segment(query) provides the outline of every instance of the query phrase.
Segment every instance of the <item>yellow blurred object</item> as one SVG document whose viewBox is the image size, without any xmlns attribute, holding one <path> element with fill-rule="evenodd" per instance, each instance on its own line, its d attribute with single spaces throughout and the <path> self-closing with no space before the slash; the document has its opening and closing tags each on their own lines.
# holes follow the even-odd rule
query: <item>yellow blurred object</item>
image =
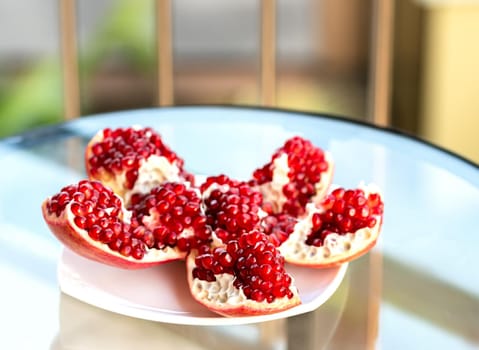
<svg viewBox="0 0 479 350">
<path fill-rule="evenodd" d="M 420 114 L 421 126 L 421 133 L 428 139 L 445 147 L 461 154 L 474 161 L 479 163 L 479 143 L 477 135 L 479 131 L 479 98 L 477 91 L 479 84 L 479 49 L 477 38 L 479 31 L 479 3 L 451 1 L 427 1 L 426 5 L 425 32 L 423 53 L 422 92 L 421 90 L 422 106 Z"/>
</svg>

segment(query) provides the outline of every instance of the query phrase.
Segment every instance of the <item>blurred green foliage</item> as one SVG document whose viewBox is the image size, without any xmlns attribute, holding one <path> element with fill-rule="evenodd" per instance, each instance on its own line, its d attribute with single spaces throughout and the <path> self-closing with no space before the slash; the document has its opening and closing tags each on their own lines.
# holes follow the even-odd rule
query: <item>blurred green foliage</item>
<svg viewBox="0 0 479 350">
<path fill-rule="evenodd" d="M 127 61 L 132 69 L 140 71 L 151 71 L 155 60 L 153 7 L 155 2 L 151 0 L 121 0 L 113 3 L 108 16 L 103 17 L 101 22 L 90 32 L 89 41 L 83 45 L 79 60 L 81 79 L 86 79 L 93 74 L 101 61 L 113 55 L 121 55 L 122 59 Z M 53 57 L 36 62 L 13 79 L 0 90 L 0 137 L 12 135 L 42 125 L 61 122 L 63 110 L 63 95 L 60 63 L 57 57 Z M 92 111 L 82 110 L 83 113 Z"/>
</svg>

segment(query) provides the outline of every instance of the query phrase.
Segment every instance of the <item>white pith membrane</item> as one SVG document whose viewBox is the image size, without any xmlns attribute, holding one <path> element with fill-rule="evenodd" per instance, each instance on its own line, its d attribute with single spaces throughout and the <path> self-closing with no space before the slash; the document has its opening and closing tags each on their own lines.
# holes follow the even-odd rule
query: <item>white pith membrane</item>
<svg viewBox="0 0 479 350">
<path fill-rule="evenodd" d="M 272 204 L 274 212 L 278 213 L 282 211 L 284 203 L 287 201 L 287 197 L 284 195 L 283 190 L 284 186 L 290 182 L 288 175 L 290 169 L 288 163 L 288 157 L 287 153 L 283 153 L 273 161 L 273 168 L 272 181 L 259 185 L 258 188 L 263 195 L 264 201 Z M 311 200 L 315 203 L 320 201 L 325 195 L 331 182 L 333 174 L 333 162 L 332 155 L 326 151 L 324 153 L 326 162 L 328 163 L 328 168 L 325 172 L 321 173 L 321 180 L 315 184 L 315 194 Z"/>
<path fill-rule="evenodd" d="M 125 192 L 125 202 L 129 203 L 132 194 L 135 193 L 145 194 L 150 192 L 155 187 L 165 182 L 183 182 L 180 177 L 180 170 L 175 160 L 172 164 L 165 156 L 151 155 L 147 159 L 142 161 L 138 171 L 138 177 L 132 189 Z M 117 182 L 116 185 L 123 187 L 126 182 L 126 175 L 125 171 L 121 176 L 116 178 Z"/>
<path fill-rule="evenodd" d="M 349 232 L 344 234 L 332 233 L 326 236 L 323 245 L 319 247 L 305 243 L 308 236 L 311 232 L 312 226 L 312 216 L 316 213 L 321 213 L 325 211 L 321 208 L 319 208 L 313 203 L 309 203 L 306 208 L 306 216 L 298 221 L 293 231 L 285 242 L 278 247 L 279 250 L 287 262 L 298 265 L 313 266 L 332 266 L 336 263 L 347 261 L 348 257 L 352 257 L 374 243 L 378 236 L 380 231 L 382 216 L 375 215 L 376 222 L 375 226 L 371 228 L 367 227 L 360 229 L 355 232 Z M 379 189 L 374 185 L 370 185 L 366 186 L 362 184 L 358 187 L 363 190 L 366 197 L 372 193 L 377 193 L 381 195 Z"/>
<path fill-rule="evenodd" d="M 142 259 L 136 259 L 131 256 L 126 256 L 108 247 L 109 245 L 95 240 L 90 237 L 87 230 L 80 228 L 75 224 L 74 219 L 76 215 L 72 213 L 70 208 L 73 202 L 69 202 L 65 207 L 59 218 L 53 213 L 49 213 L 49 217 L 51 221 L 56 223 L 67 222 L 79 237 L 86 241 L 88 245 L 106 252 L 110 255 L 132 262 L 139 264 L 144 263 L 150 263 L 180 259 L 185 257 L 186 253 L 181 252 L 174 248 L 170 247 L 166 247 L 160 250 L 155 248 L 149 248 L 145 246 L 145 253 Z M 130 223 L 131 213 L 122 207 L 123 218 L 122 219 L 124 223 Z"/>
<path fill-rule="evenodd" d="M 294 278 L 290 275 L 292 280 L 289 288 L 293 294 L 292 299 L 286 296 L 276 299 L 270 303 L 265 300 L 260 302 L 247 298 L 242 289 L 236 288 L 233 284 L 235 280 L 235 276 L 225 273 L 215 275 L 216 281 L 210 282 L 193 277 L 193 269 L 196 267 L 195 262 L 196 254 L 190 254 L 187 258 L 187 274 L 190 291 L 195 300 L 196 300 L 211 310 L 225 316 L 237 316 L 262 313 L 261 314 L 273 313 L 285 310 L 300 304 L 299 294 L 297 289 L 294 285 Z"/>
</svg>

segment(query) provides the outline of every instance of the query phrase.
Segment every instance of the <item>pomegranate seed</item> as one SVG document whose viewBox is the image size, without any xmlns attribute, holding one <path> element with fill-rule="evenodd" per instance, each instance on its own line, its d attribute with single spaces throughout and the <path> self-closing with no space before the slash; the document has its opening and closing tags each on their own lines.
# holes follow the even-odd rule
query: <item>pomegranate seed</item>
<svg viewBox="0 0 479 350">
<path fill-rule="evenodd" d="M 121 249 L 120 247 L 119 253 L 125 256 L 131 256 L 132 251 L 132 247 L 130 245 L 126 245 L 122 244 Z"/>
<path fill-rule="evenodd" d="M 77 202 L 72 202 L 70 206 L 70 209 L 72 213 L 76 216 L 80 216 L 84 214 L 84 212 L 81 204 Z"/>
<path fill-rule="evenodd" d="M 371 228 L 375 226 L 377 222 L 376 218 L 372 217 L 369 217 L 367 220 L 367 227 Z"/>
<path fill-rule="evenodd" d="M 119 239 L 115 239 L 109 243 L 108 244 L 109 248 L 114 251 L 118 251 L 117 252 L 121 249 L 122 243 L 123 242 Z"/>
<path fill-rule="evenodd" d="M 77 216 L 74 218 L 74 222 L 77 227 L 81 229 L 85 229 L 86 227 L 86 223 L 87 221 L 85 217 Z"/>
<path fill-rule="evenodd" d="M 262 264 L 259 269 L 259 274 L 262 279 L 266 281 L 268 281 L 271 279 L 273 271 L 271 265 L 266 264 Z"/>
<path fill-rule="evenodd" d="M 265 297 L 264 293 L 260 290 L 256 289 L 251 292 L 251 299 L 256 300 L 254 301 L 260 302 L 264 301 Z"/>
<path fill-rule="evenodd" d="M 107 244 L 112 241 L 113 237 L 114 239 L 114 234 L 112 230 L 108 228 L 104 229 L 100 232 L 100 241 L 103 243 Z"/>
<path fill-rule="evenodd" d="M 132 257 L 136 259 L 141 260 L 144 256 L 145 252 L 143 248 L 142 250 L 142 246 L 137 246 L 132 250 L 131 255 Z"/>
<path fill-rule="evenodd" d="M 89 214 L 84 218 L 86 218 L 85 227 L 89 228 L 93 226 L 97 221 L 97 217 L 93 214 Z"/>
<path fill-rule="evenodd" d="M 321 215 L 319 213 L 315 213 L 314 215 L 313 213 L 312 220 L 313 228 L 316 229 L 317 229 L 321 226 L 322 222 Z"/>
<path fill-rule="evenodd" d="M 100 238 L 100 234 L 102 229 L 97 225 L 93 225 L 88 231 L 88 235 L 94 240 L 98 241 Z"/>
<path fill-rule="evenodd" d="M 222 251 L 218 253 L 218 257 L 217 258 L 220 265 L 224 267 L 232 267 L 234 262 L 232 256 L 225 250 L 220 250 Z"/>
</svg>

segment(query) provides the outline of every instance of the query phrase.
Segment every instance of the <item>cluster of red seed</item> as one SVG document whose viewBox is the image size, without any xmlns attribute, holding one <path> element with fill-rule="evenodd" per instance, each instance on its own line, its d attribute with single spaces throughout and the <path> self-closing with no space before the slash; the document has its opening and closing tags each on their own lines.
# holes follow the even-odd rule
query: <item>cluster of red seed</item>
<svg viewBox="0 0 479 350">
<path fill-rule="evenodd" d="M 169 147 L 164 144 L 160 136 L 153 129 L 149 128 L 133 129 L 135 128 L 123 128 L 111 129 L 107 128 L 103 130 L 103 139 L 91 146 L 91 155 L 88 160 L 90 171 L 95 177 L 101 169 L 113 174 L 118 173 L 125 172 L 126 184 L 126 189 L 132 189 L 138 177 L 138 170 L 142 162 L 152 155 L 164 156 L 171 163 L 175 162 L 181 171 L 183 167 L 183 160 L 176 155 Z"/>
<path fill-rule="evenodd" d="M 258 228 L 260 220 L 259 211 L 262 201 L 262 195 L 247 184 L 229 179 L 224 175 L 208 178 L 202 188 L 203 194 L 213 186 L 217 185 L 204 199 L 206 217 L 208 225 L 210 225 L 220 239 L 225 243 L 232 239 L 236 239 L 242 234 Z"/>
<path fill-rule="evenodd" d="M 261 222 L 262 231 L 267 235 L 271 243 L 278 247 L 288 238 L 293 231 L 298 219 L 287 214 L 281 213 L 277 214 L 271 214 L 265 217 Z"/>
<path fill-rule="evenodd" d="M 323 212 L 313 214 L 312 219 L 312 232 L 308 237 L 306 243 L 310 245 L 321 246 L 328 235 L 332 233 L 344 234 L 356 231 L 367 227 L 371 228 L 375 226 L 377 222 L 376 217 L 382 215 L 383 211 L 383 203 L 379 194 L 375 193 L 371 193 L 366 196 L 363 190 L 359 189 L 349 190 L 342 188 L 338 188 L 331 192 L 323 201 L 321 205 L 324 210 Z"/>
<path fill-rule="evenodd" d="M 168 182 L 152 189 L 148 194 L 132 196 L 131 203 L 128 209 L 132 211 L 132 216 L 152 230 L 155 240 L 155 247 L 161 249 L 167 246 L 173 247 L 177 247 L 182 251 L 188 251 L 192 248 L 205 243 L 211 238 L 211 230 L 206 224 L 206 217 L 201 210 L 201 200 L 196 191 L 188 188 L 182 183 Z M 192 234 L 188 235 L 184 234 L 185 230 L 192 230 Z"/>
<path fill-rule="evenodd" d="M 329 166 L 324 153 L 321 149 L 313 145 L 311 142 L 300 137 L 293 137 L 287 141 L 284 145 L 274 153 L 270 162 L 261 168 L 254 170 L 252 184 L 260 185 L 272 181 L 273 177 L 274 164 L 274 160 L 284 154 L 288 155 L 289 181 L 283 188 L 283 193 L 286 197 L 286 201 L 283 206 L 282 212 L 296 217 L 304 213 L 306 204 L 310 201 L 311 197 L 315 195 L 316 191 L 315 186 L 321 179 L 321 174 L 328 170 Z"/>
<path fill-rule="evenodd" d="M 260 302 L 266 301 L 271 304 L 275 299 L 284 297 L 293 298 L 293 293 L 290 289 L 292 279 L 286 272 L 284 268 L 284 258 L 264 233 L 257 231 L 252 231 L 242 235 L 238 238 L 230 240 L 224 247 L 218 247 L 210 251 L 205 251 L 196 257 L 196 266 L 193 271 L 193 277 L 211 282 L 216 280 L 215 275 L 223 273 L 231 274 L 236 277 L 233 284 L 236 288 L 241 289 L 247 298 Z"/>
<path fill-rule="evenodd" d="M 65 187 L 49 201 L 47 208 L 51 214 L 55 213 L 58 217 L 70 202 L 70 209 L 74 216 L 74 222 L 77 227 L 86 231 L 93 240 L 106 244 L 113 250 L 125 256 L 130 256 L 136 259 L 142 259 L 146 251 L 146 247 L 152 247 L 154 243 L 153 233 L 133 220 L 131 224 L 123 222 L 122 218 L 123 214 L 121 211 L 122 205 L 121 199 L 117 196 L 109 189 L 103 186 L 100 182 L 84 180 L 75 185 Z"/>
</svg>

